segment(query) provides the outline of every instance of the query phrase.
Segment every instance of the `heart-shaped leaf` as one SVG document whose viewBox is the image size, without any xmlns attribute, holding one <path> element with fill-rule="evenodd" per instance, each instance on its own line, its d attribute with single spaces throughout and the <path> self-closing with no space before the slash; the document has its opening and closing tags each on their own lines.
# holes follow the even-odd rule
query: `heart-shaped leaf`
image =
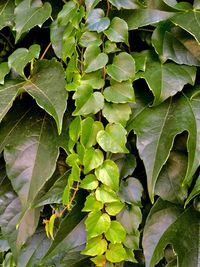
<svg viewBox="0 0 200 267">
<path fill-rule="evenodd" d="M 86 148 L 83 160 L 84 169 L 84 173 L 86 174 L 92 170 L 100 166 L 103 162 L 104 156 L 102 151 L 98 149 L 95 149 L 92 147 L 87 149 Z"/>
<path fill-rule="evenodd" d="M 105 14 L 103 10 L 99 8 L 97 8 L 92 10 L 91 10 L 86 21 L 88 30 L 91 31 L 97 31 L 98 33 L 103 31 L 107 29 L 109 27 L 110 23 L 110 21 L 108 17 L 105 17 Z"/>
<path fill-rule="evenodd" d="M 133 58 L 128 53 L 124 52 L 123 52 L 115 56 L 112 64 L 107 66 L 107 72 L 111 77 L 113 79 L 116 81 L 120 82 L 125 81 L 131 79 L 133 79 L 135 75 L 135 63 Z"/>
<path fill-rule="evenodd" d="M 123 42 L 127 44 L 128 44 L 128 27 L 127 22 L 117 17 L 114 17 L 108 29 L 104 32 L 105 34 L 111 42 Z"/>
<path fill-rule="evenodd" d="M 106 239 L 112 243 L 113 244 L 120 243 L 124 242 L 126 236 L 126 232 L 122 225 L 118 222 L 116 221 L 111 221 L 110 227 L 106 233 L 105 234 Z"/>
<path fill-rule="evenodd" d="M 106 259 L 111 262 L 116 263 L 114 262 L 119 262 L 127 259 L 127 255 L 125 250 L 122 244 L 114 244 L 110 243 L 109 248 L 106 252 Z"/>
<path fill-rule="evenodd" d="M 104 203 L 108 203 L 119 202 L 120 200 L 115 191 L 114 191 L 107 186 L 105 185 L 100 185 L 102 186 L 98 187 L 95 193 L 96 199 L 101 202 Z"/>
<path fill-rule="evenodd" d="M 99 145 L 103 148 L 103 150 L 107 152 L 108 151 L 114 153 L 128 153 L 128 149 L 125 147 L 126 141 L 126 131 L 123 126 L 122 126 L 119 124 L 107 124 L 105 130 L 101 130 L 97 135 L 97 141 Z"/>
<path fill-rule="evenodd" d="M 87 241 L 85 249 L 80 253 L 83 254 L 91 256 L 101 255 L 106 251 L 107 247 L 107 241 L 104 239 L 102 239 L 102 236 L 98 236 L 98 237 L 93 238 Z"/>
</svg>

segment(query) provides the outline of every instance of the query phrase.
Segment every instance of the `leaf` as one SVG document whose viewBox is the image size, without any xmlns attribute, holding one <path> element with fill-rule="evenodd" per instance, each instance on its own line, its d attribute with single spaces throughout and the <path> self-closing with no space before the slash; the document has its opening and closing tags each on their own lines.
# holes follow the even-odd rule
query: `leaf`
<svg viewBox="0 0 200 267">
<path fill-rule="evenodd" d="M 93 238 L 87 241 L 85 249 L 80 253 L 82 254 L 92 256 L 101 255 L 106 251 L 107 247 L 107 241 L 104 239 L 102 239 L 102 236 L 98 236 L 98 237 Z"/>
<path fill-rule="evenodd" d="M 108 57 L 105 53 L 101 53 L 100 50 L 100 48 L 96 45 L 91 45 L 87 47 L 84 54 L 85 62 L 84 60 L 85 66 L 85 72 L 87 73 L 91 72 L 96 71 L 102 68 L 106 65 L 108 61 Z"/>
<path fill-rule="evenodd" d="M 126 154 L 124 155 L 123 155 L 115 160 L 116 165 L 117 164 L 120 171 L 120 176 L 122 179 L 128 177 L 126 176 L 131 176 L 136 167 L 136 159 L 134 155 L 132 154 Z"/>
<path fill-rule="evenodd" d="M 170 151 L 172 147 L 175 136 L 186 130 L 193 135 L 189 135 L 187 144 L 189 156 L 188 161 L 187 172 L 184 180 L 184 184 L 189 184 L 198 164 L 196 160 L 197 160 L 199 154 L 197 146 L 198 138 L 197 133 L 198 107 L 191 107 L 191 104 L 186 96 L 181 95 L 173 100 L 171 99 L 154 108 L 146 108 L 132 121 L 128 127 L 128 129 L 134 128 L 135 132 L 137 135 L 137 147 L 139 150 L 140 156 L 144 163 L 147 175 L 148 189 L 151 200 L 153 200 L 155 184 L 162 167 L 168 159 Z M 176 105 L 176 111 L 173 109 Z M 182 115 L 184 111 L 184 118 Z"/>
<path fill-rule="evenodd" d="M 146 265 L 147 267 L 151 266 L 155 266 L 163 256 L 163 252 L 167 244 L 172 244 L 174 250 L 177 255 L 178 265 L 185 267 L 191 264 L 194 266 L 199 266 L 199 253 L 198 249 L 199 245 L 199 238 L 198 234 L 199 230 L 199 213 L 195 211 L 192 207 L 188 209 L 180 214 L 180 209 L 172 205 L 171 206 L 166 202 L 159 202 L 156 206 L 151 212 L 147 220 L 147 223 L 144 230 L 143 245 L 145 253 Z M 184 246 L 180 239 L 180 235 L 184 241 Z"/>
<path fill-rule="evenodd" d="M 3 85 L 4 83 L 4 79 L 6 75 L 10 72 L 10 70 L 8 66 L 8 63 L 6 62 L 4 62 L 0 64 L 0 84 Z"/>
<path fill-rule="evenodd" d="M 40 53 L 40 46 L 36 44 L 35 44 L 31 46 L 30 45 L 29 50 L 25 48 L 19 48 L 14 51 L 9 57 L 8 59 L 8 63 L 9 67 L 14 69 L 18 74 L 25 78 L 24 70 L 25 66 L 35 58 L 38 58 Z"/>
<path fill-rule="evenodd" d="M 140 1 L 134 0 L 125 0 L 122 2 L 119 0 L 109 0 L 110 3 L 119 9 L 123 8 L 124 9 L 133 9 L 138 8 L 141 6 L 137 3 Z"/>
<path fill-rule="evenodd" d="M 84 206 L 85 207 L 81 210 L 84 212 L 88 212 L 92 211 L 101 210 L 103 207 L 103 203 L 100 201 L 98 201 L 93 193 L 91 193 L 91 194 L 87 196 Z"/>
<path fill-rule="evenodd" d="M 141 205 L 141 200 L 142 196 L 143 188 L 139 180 L 135 178 L 131 177 L 130 177 L 125 180 L 121 181 L 119 193 L 120 199 L 124 200 L 126 203 L 130 204 Z"/>
<path fill-rule="evenodd" d="M 137 230 L 139 226 L 142 221 L 142 215 L 141 210 L 139 207 L 135 206 L 131 205 L 133 206 L 126 207 L 126 206 L 121 210 L 119 214 L 117 214 L 116 218 L 125 229 L 128 235 L 129 234 L 133 234 Z"/>
<path fill-rule="evenodd" d="M 200 175 L 197 179 L 195 184 L 185 203 L 185 206 L 188 205 L 189 202 L 193 199 L 200 194 Z"/>
<path fill-rule="evenodd" d="M 145 79 L 149 87 L 152 91 L 154 95 L 154 101 L 153 105 L 157 105 L 169 97 L 175 95 L 177 92 L 182 90 L 185 84 L 190 83 L 188 84 L 194 85 L 195 80 L 196 76 L 196 68 L 194 67 L 182 65 L 181 66 L 174 63 L 167 63 L 163 64 L 157 61 L 152 58 L 151 60 L 147 62 L 146 68 L 145 72 L 138 73 L 138 77 Z"/>
<path fill-rule="evenodd" d="M 132 86 L 132 83 L 128 81 L 125 82 L 115 83 L 114 83 L 110 86 L 105 88 L 104 92 L 104 96 L 105 98 L 108 102 L 119 103 L 135 102 L 135 99 L 134 90 Z"/>
<path fill-rule="evenodd" d="M 101 202 L 106 203 L 108 203 L 119 202 L 120 200 L 115 191 L 114 191 L 107 186 L 103 185 L 99 186 L 101 187 L 98 187 L 95 193 L 96 199 Z"/>
<path fill-rule="evenodd" d="M 82 74 L 84 75 L 81 78 L 81 85 L 87 85 L 87 84 L 91 86 L 92 86 L 93 89 L 100 89 L 104 87 L 104 85 L 105 81 L 102 78 L 102 73 L 100 69 L 99 71 Z"/>
<path fill-rule="evenodd" d="M 111 262 L 115 263 L 116 262 L 120 262 L 127 259 L 127 255 L 125 249 L 124 249 L 122 244 L 111 244 L 110 243 L 109 248 L 106 252 L 106 259 Z"/>
<path fill-rule="evenodd" d="M 99 183 L 98 184 L 98 180 L 97 180 L 95 175 L 91 174 L 90 174 L 86 176 L 85 177 L 81 182 L 80 187 L 85 189 L 88 190 L 93 190 L 97 188 Z"/>
<path fill-rule="evenodd" d="M 23 87 L 32 97 L 36 99 L 37 104 L 41 107 L 47 112 L 55 119 L 58 129 L 58 133 L 60 134 L 62 129 L 62 122 L 67 103 L 67 93 L 65 89 L 65 74 L 61 64 L 54 59 L 50 60 L 42 60 L 37 62 L 34 67 L 33 73 L 30 79 Z M 56 88 L 55 86 L 56 83 Z"/>
<path fill-rule="evenodd" d="M 103 150 L 107 152 L 108 151 L 114 153 L 128 153 L 128 149 L 125 147 L 126 141 L 126 131 L 123 126 L 122 126 L 119 124 L 107 124 L 105 130 L 102 130 L 98 132 L 97 136 L 97 140 L 98 144 L 102 147 Z"/>
<path fill-rule="evenodd" d="M 174 16 L 175 13 L 171 12 L 169 12 L 153 9 L 135 9 L 137 10 L 125 11 L 121 13 L 123 14 L 119 17 L 122 17 L 127 23 L 130 31 L 138 28 L 141 27 L 154 24 L 168 19 L 173 16 Z"/>
<path fill-rule="evenodd" d="M 87 31 L 83 33 L 80 38 L 79 43 L 82 47 L 87 47 L 92 45 L 96 46 L 100 46 L 102 44 L 102 40 L 100 38 L 99 34 L 95 32 L 93 32 Z"/>
<path fill-rule="evenodd" d="M 9 80 L 2 86 L 0 86 L 0 121 L 1 121 L 12 106 L 13 103 L 15 99 L 18 95 L 24 83 L 20 80 Z"/>
<path fill-rule="evenodd" d="M 19 120 L 14 132 L 9 137 L 9 144 L 6 145 L 4 152 L 8 177 L 10 179 L 14 189 L 17 193 L 23 206 L 24 214 L 25 217 L 35 198 L 46 182 L 52 175 L 55 169 L 59 151 L 58 142 L 58 137 L 55 126 L 47 115 L 40 111 L 31 108 L 25 115 L 21 121 Z M 16 134 L 20 132 L 20 135 Z"/>
<path fill-rule="evenodd" d="M 109 215 L 100 211 L 92 211 L 94 212 L 90 212 L 85 222 L 87 234 L 87 238 L 90 239 L 98 236 L 102 234 L 107 232 L 109 228 L 111 223 Z"/>
<path fill-rule="evenodd" d="M 122 125 L 123 126 L 125 126 L 127 121 L 128 121 L 131 113 L 131 109 L 128 103 L 124 104 L 119 104 L 105 103 L 102 112 L 103 116 L 107 119 L 109 123 L 118 123 Z"/>
<path fill-rule="evenodd" d="M 115 191 L 118 191 L 119 185 L 119 171 L 117 166 L 114 162 L 114 161 L 108 159 L 101 163 L 103 163 L 102 165 L 95 170 L 95 174 L 98 180 L 104 184 L 108 186 Z"/>
<path fill-rule="evenodd" d="M 123 203 L 119 201 L 120 202 L 114 202 L 106 204 L 105 209 L 108 214 L 112 216 L 116 216 L 122 209 L 124 207 L 124 203 Z"/>
<path fill-rule="evenodd" d="M 98 33 L 103 31 L 107 29 L 109 27 L 110 23 L 110 21 L 108 17 L 105 17 L 105 14 L 103 10 L 99 8 L 94 8 L 96 9 L 91 10 L 86 21 L 88 31 L 97 31 Z"/>
<path fill-rule="evenodd" d="M 34 27 L 38 25 L 39 26 L 41 25 L 50 17 L 51 13 L 51 5 L 47 2 L 42 5 L 42 2 L 38 1 L 39 4 L 35 7 L 33 2 L 32 4 L 31 1 L 24 0 L 20 4 L 19 3 L 15 9 L 15 15 L 16 17 L 15 21 L 16 25 L 15 28 L 17 33 L 16 36 L 15 41 L 17 42 L 20 38 L 22 34 L 28 31 Z"/>
<path fill-rule="evenodd" d="M 86 0 L 85 3 L 87 11 L 91 11 L 89 10 L 93 8 L 98 4 L 99 0 Z"/>
<path fill-rule="evenodd" d="M 0 31 L 3 28 L 7 26 L 12 27 L 14 23 L 14 11 L 15 5 L 13 0 L 2 0 L 0 6 Z"/>
<path fill-rule="evenodd" d="M 102 151 L 98 149 L 95 149 L 92 147 L 87 149 L 86 148 L 83 160 L 84 170 L 84 174 L 86 174 L 90 172 L 92 170 L 99 167 L 103 162 L 104 158 L 103 152 Z"/>
<path fill-rule="evenodd" d="M 194 10 L 186 10 L 185 12 L 177 13 L 171 20 L 174 24 L 189 32 L 190 34 L 194 36 L 198 43 L 200 43 L 200 34 L 196 25 L 199 25 L 200 21 L 200 11 L 198 10 L 192 9 Z"/>
<path fill-rule="evenodd" d="M 89 85 L 83 85 L 79 87 L 78 87 L 76 92 L 74 93 L 73 98 L 75 101 L 76 108 L 72 115 L 74 116 L 81 115 L 85 116 L 89 114 L 94 114 L 101 110 L 103 107 L 104 103 L 104 99 L 102 94 L 98 92 L 94 92 L 93 94 L 93 90 L 91 86 Z"/>
<path fill-rule="evenodd" d="M 115 80 L 119 82 L 125 81 L 131 79 L 133 79 L 135 75 L 135 63 L 133 58 L 129 54 L 125 52 L 121 52 L 121 53 L 114 57 L 113 63 L 107 66 L 107 72 L 110 77 Z"/>
<path fill-rule="evenodd" d="M 128 44 L 128 27 L 127 22 L 117 17 L 114 17 L 111 22 L 109 27 L 104 33 L 111 42 L 123 42 L 127 44 Z"/>
<path fill-rule="evenodd" d="M 158 195 L 164 200 L 179 204 L 183 204 L 183 203 L 187 196 L 187 189 L 186 187 L 182 185 L 183 179 L 185 176 L 187 169 L 187 157 L 182 153 L 174 151 L 172 151 L 167 162 L 161 171 L 156 184 L 155 190 L 155 194 Z"/>
<path fill-rule="evenodd" d="M 119 222 L 115 221 L 111 221 L 111 223 L 110 227 L 106 233 L 105 234 L 106 239 L 112 243 L 113 244 L 120 243 L 124 242 L 126 236 L 126 232 L 122 225 Z"/>
<path fill-rule="evenodd" d="M 69 136 L 72 141 L 77 142 L 79 138 L 81 130 L 81 119 L 78 115 L 77 118 L 76 116 L 70 124 L 69 127 Z"/>
<path fill-rule="evenodd" d="M 179 64 L 182 64 L 198 66 L 200 65 L 200 48 L 198 42 L 189 34 L 183 30 L 179 27 L 172 27 L 171 23 L 167 22 L 162 22 L 154 31 L 152 37 L 152 43 L 158 54 L 162 62 L 165 62 L 168 58 Z"/>
<path fill-rule="evenodd" d="M 64 26 L 60 26 L 57 21 L 53 21 L 51 24 L 50 29 L 50 37 L 53 49 L 57 57 L 60 58 L 62 57 L 62 54 L 63 42 L 59 41 L 62 40 L 65 28 Z"/>
<path fill-rule="evenodd" d="M 74 16 L 76 13 L 77 6 L 76 5 L 73 1 L 70 1 L 66 3 L 65 4 L 62 9 L 58 14 L 58 16 L 57 20 L 59 24 L 59 25 L 64 26 L 66 26 L 70 21 L 71 23 Z"/>
</svg>

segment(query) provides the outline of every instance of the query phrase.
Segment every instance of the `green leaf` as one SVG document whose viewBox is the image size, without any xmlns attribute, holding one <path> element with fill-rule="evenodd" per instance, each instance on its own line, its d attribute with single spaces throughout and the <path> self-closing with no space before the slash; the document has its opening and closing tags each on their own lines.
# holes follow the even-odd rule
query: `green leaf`
<svg viewBox="0 0 200 267">
<path fill-rule="evenodd" d="M 60 58 L 62 57 L 62 54 L 63 42 L 59 41 L 62 40 L 65 28 L 65 27 L 59 25 L 57 21 L 53 21 L 51 24 L 50 29 L 50 37 L 53 49 L 57 57 Z"/>
<path fill-rule="evenodd" d="M 135 99 L 134 90 L 132 86 L 132 83 L 128 81 L 125 82 L 116 83 L 113 83 L 110 87 L 106 87 L 104 91 L 104 96 L 105 98 L 108 102 L 119 103 L 135 102 Z"/>
<path fill-rule="evenodd" d="M 95 170 L 95 174 L 98 180 L 104 184 L 108 186 L 115 191 L 118 191 L 119 187 L 119 171 L 117 166 L 114 162 L 114 161 L 108 159 L 106 160 L 105 160 L 101 166 Z"/>
<path fill-rule="evenodd" d="M 120 243 L 124 242 L 126 236 L 126 232 L 124 228 L 119 222 L 115 221 L 111 221 L 111 223 L 110 227 L 106 233 L 105 234 L 106 239 L 112 243 L 113 244 Z"/>
<path fill-rule="evenodd" d="M 100 50 L 100 48 L 96 45 L 91 45 L 87 47 L 84 54 L 85 62 L 84 60 L 85 66 L 85 72 L 87 73 L 92 72 L 98 70 L 102 68 L 106 65 L 108 61 L 108 57 L 105 53 L 101 53 Z"/>
<path fill-rule="evenodd" d="M 102 78 L 102 73 L 100 69 L 99 71 L 82 74 L 84 75 L 81 78 L 81 85 L 87 85 L 87 84 L 91 86 L 92 86 L 93 89 L 100 89 L 104 87 L 104 85 L 105 81 Z"/>
<path fill-rule="evenodd" d="M 145 71 L 146 69 L 146 64 L 149 53 L 149 51 L 147 50 L 143 50 L 145 51 L 137 52 L 132 52 L 131 54 L 133 57 L 135 61 L 135 63 L 136 73 L 140 71 Z"/>
<path fill-rule="evenodd" d="M 140 1 L 134 0 L 124 0 L 123 2 L 119 0 L 109 0 L 109 2 L 114 6 L 118 8 L 116 9 L 122 9 L 120 8 L 127 9 L 133 9 L 138 8 L 141 6 L 137 3 Z"/>
<path fill-rule="evenodd" d="M 142 215 L 141 210 L 139 207 L 135 206 L 131 205 L 133 206 L 125 206 L 116 217 L 117 219 L 120 223 L 125 229 L 128 234 L 132 234 L 137 230 L 139 226 L 142 221 Z"/>
<path fill-rule="evenodd" d="M 103 116 L 107 119 L 109 123 L 118 123 L 122 125 L 123 126 L 125 126 L 127 121 L 128 121 L 131 113 L 131 109 L 128 103 L 126 104 L 119 104 L 105 103 L 102 112 Z"/>
<path fill-rule="evenodd" d="M 0 30 L 5 27 L 7 26 L 12 27 L 14 23 L 14 11 L 15 5 L 13 0 L 2 0 L 0 4 Z"/>
<path fill-rule="evenodd" d="M 62 9 L 58 14 L 58 16 L 57 20 L 59 24 L 59 25 L 64 26 L 68 24 L 70 22 L 72 22 L 72 20 L 75 15 L 77 7 L 75 3 L 72 1 L 70 1 L 66 3 L 65 4 Z"/>
<path fill-rule="evenodd" d="M 91 86 L 89 85 L 83 85 L 79 87 L 78 87 L 76 92 L 74 93 L 73 98 L 75 101 L 76 108 L 74 112 L 73 111 L 73 116 L 81 115 L 85 116 L 89 114 L 94 114 L 101 110 L 103 108 L 104 102 L 104 98 L 102 94 L 98 92 L 94 92 L 93 94 L 93 90 Z"/>
<path fill-rule="evenodd" d="M 183 203 L 187 196 L 187 188 L 184 186 L 182 184 L 184 178 L 187 170 L 187 157 L 182 153 L 174 151 L 172 151 L 167 162 L 162 169 L 157 181 L 155 189 L 155 194 L 158 195 L 164 200 L 179 204 L 183 204 Z"/>
<path fill-rule="evenodd" d="M 116 216 L 122 209 L 124 207 L 124 203 L 123 203 L 119 201 L 120 202 L 115 202 L 106 204 L 105 209 L 108 214 L 112 216 Z"/>
<path fill-rule="evenodd" d="M 101 187 L 98 187 L 95 193 L 96 199 L 101 202 L 106 203 L 108 203 L 119 202 L 120 200 L 115 191 L 114 191 L 107 186 L 103 185 L 99 186 Z"/>
<path fill-rule="evenodd" d="M 152 43 L 158 54 L 162 62 L 164 62 L 169 59 L 170 59 L 179 64 L 193 65 L 198 66 L 200 65 L 200 47 L 198 43 L 190 34 L 178 27 L 171 26 L 174 25 L 168 22 L 163 22 L 157 27 L 153 33 L 152 38 Z"/>
<path fill-rule="evenodd" d="M 109 27 L 104 33 L 111 42 L 123 42 L 127 44 L 128 44 L 128 27 L 127 23 L 123 20 L 117 17 L 114 17 L 111 22 Z"/>
<path fill-rule="evenodd" d="M 111 78 L 119 82 L 125 81 L 131 79 L 133 79 L 135 75 L 135 63 L 133 58 L 128 54 L 129 53 L 123 52 L 115 56 L 112 64 L 107 66 L 107 72 Z"/>
<path fill-rule="evenodd" d="M 183 90 L 184 85 L 188 84 L 194 85 L 195 80 L 196 76 L 196 68 L 194 67 L 183 65 L 178 65 L 174 63 L 167 63 L 163 64 L 156 60 L 152 58 L 147 63 L 145 72 L 138 73 L 138 77 L 145 79 L 149 87 L 152 91 L 154 95 L 154 101 L 153 105 L 158 105 L 169 97 L 175 95 L 179 91 Z"/>
<path fill-rule="evenodd" d="M 77 142 L 79 138 L 81 130 L 81 119 L 78 115 L 77 118 L 76 116 L 70 124 L 69 127 L 69 136 L 72 141 Z"/>
<path fill-rule="evenodd" d="M 143 190 L 143 188 L 139 180 L 135 178 L 131 177 L 130 177 L 125 180 L 121 181 L 119 193 L 120 198 L 126 202 L 126 203 L 139 205 L 140 207 L 141 203 L 141 199 Z"/>
<path fill-rule="evenodd" d="M 91 261 L 95 263 L 97 267 L 98 266 L 104 266 L 106 263 L 106 259 L 105 255 L 101 255 L 97 256 L 93 258 L 91 258 Z"/>
<path fill-rule="evenodd" d="M 15 9 L 15 17 L 16 15 L 15 24 L 16 22 L 15 28 L 17 33 L 16 36 L 15 41 L 17 42 L 23 33 L 27 32 L 28 31 L 34 27 L 38 25 L 39 26 L 41 25 L 50 17 L 51 13 L 51 5 L 47 2 L 43 5 L 41 1 L 38 1 L 37 5 L 33 5 L 35 4 L 30 2 L 32 1 L 23 0 L 20 4 L 19 3 Z"/>
<path fill-rule="evenodd" d="M 36 44 L 33 45 L 28 48 L 30 49 L 23 48 L 19 48 L 14 51 L 9 57 L 8 59 L 8 63 L 9 67 L 14 69 L 18 74 L 25 78 L 24 70 L 25 66 L 35 58 L 38 58 L 40 53 L 40 46 Z"/>
<path fill-rule="evenodd" d="M 115 53 L 121 51 L 121 49 L 117 47 L 117 44 L 112 42 L 109 40 L 108 39 L 105 43 L 105 45 L 104 52 L 108 54 L 111 53 Z"/>
<path fill-rule="evenodd" d="M 97 136 L 97 140 L 98 144 L 102 147 L 103 150 L 107 152 L 108 151 L 114 153 L 127 153 L 129 152 L 127 148 L 125 147 L 126 141 L 126 131 L 123 126 L 122 126 L 119 124 L 107 124 L 105 130 L 102 130 L 98 132 Z"/>
<path fill-rule="evenodd" d="M 93 32 L 87 31 L 83 33 L 80 38 L 79 43 L 82 47 L 87 47 L 91 45 L 98 46 L 100 46 L 102 44 L 102 40 L 100 38 L 99 34 L 95 32 Z"/>
<path fill-rule="evenodd" d="M 99 8 L 98 8 L 91 10 L 86 21 L 88 31 L 97 31 L 98 33 L 103 31 L 107 29 L 109 27 L 110 23 L 110 21 L 108 17 L 105 17 L 105 14 L 103 10 Z"/>
<path fill-rule="evenodd" d="M 85 177 L 81 182 L 80 187 L 85 189 L 88 190 L 93 190 L 97 188 L 99 183 L 98 180 L 97 180 L 95 175 L 91 174 L 90 174 L 86 176 Z"/>
<path fill-rule="evenodd" d="M 111 244 L 110 243 L 109 248 L 106 252 L 106 259 L 111 262 L 116 263 L 114 262 L 119 262 L 123 261 L 127 259 L 127 255 L 125 250 L 122 244 Z"/>
<path fill-rule="evenodd" d="M 20 90 L 24 84 L 25 83 L 20 80 L 9 80 L 2 86 L 0 86 L 0 121 L 2 120 L 8 111 L 12 106 L 13 102 L 20 92 Z"/>
<path fill-rule="evenodd" d="M 23 87 L 33 98 L 35 98 L 39 106 L 43 108 L 47 112 L 55 119 L 57 126 L 59 134 L 61 133 L 63 116 L 66 108 L 67 102 L 67 93 L 65 89 L 65 74 L 61 64 L 54 59 L 50 60 L 45 60 L 39 61 L 35 64 L 34 68 L 33 73 L 30 79 Z M 55 86 L 56 83 L 56 88 Z"/>
<path fill-rule="evenodd" d="M 91 11 L 89 10 L 93 8 L 99 3 L 100 0 L 85 0 L 85 3 L 87 11 Z"/>
<path fill-rule="evenodd" d="M 0 64 L 0 84 L 3 85 L 4 83 L 4 79 L 5 77 L 10 71 L 9 67 L 7 62 L 4 62 Z"/>
<path fill-rule="evenodd" d="M 189 135 L 187 145 L 189 154 L 187 172 L 184 181 L 185 184 L 189 184 L 198 164 L 196 160 L 199 156 L 197 145 L 198 138 L 197 134 L 198 106 L 199 100 L 197 99 L 192 104 L 186 96 L 181 95 L 173 100 L 171 99 L 154 108 L 146 108 L 139 114 L 133 120 L 128 127 L 129 129 L 134 128 L 134 130 L 137 135 L 137 147 L 139 150 L 140 156 L 144 163 L 146 170 L 149 194 L 152 201 L 153 200 L 155 184 L 162 167 L 168 159 L 170 151 L 172 147 L 175 136 L 185 130 L 193 134 Z M 184 117 L 181 115 L 184 113 Z M 174 110 L 175 105 L 176 109 Z"/>
<path fill-rule="evenodd" d="M 200 175 L 197 179 L 195 184 L 185 203 L 185 206 L 193 199 L 200 194 Z"/>
<path fill-rule="evenodd" d="M 87 234 L 87 238 L 90 239 L 94 237 L 96 237 L 102 234 L 107 232 L 111 224 L 110 218 L 109 215 L 100 211 L 92 211 L 94 212 L 90 212 L 85 222 Z"/>
<path fill-rule="evenodd" d="M 200 34 L 198 30 L 198 27 L 195 26 L 200 24 L 200 11 L 198 10 L 192 9 L 194 10 L 186 10 L 185 12 L 181 13 L 177 13 L 176 16 L 172 17 L 171 20 L 174 24 L 189 32 L 190 34 L 194 36 L 198 43 L 200 43 Z"/>
<path fill-rule="evenodd" d="M 90 172 L 92 170 L 99 167 L 103 162 L 104 158 L 103 152 L 102 151 L 98 149 L 95 149 L 92 147 L 87 149 L 86 148 L 83 160 L 84 170 L 84 174 L 86 174 Z"/>
<path fill-rule="evenodd" d="M 172 244 L 174 250 L 177 256 L 177 265 L 185 267 L 190 265 L 193 266 L 199 266 L 199 234 L 199 213 L 197 212 L 191 207 L 185 211 L 180 214 L 180 208 L 178 211 L 178 208 L 165 202 L 160 202 L 151 212 L 148 218 L 144 231 L 143 244 L 146 262 L 147 267 L 151 266 L 155 266 L 163 256 L 163 252 L 167 244 Z M 184 240 L 184 244 L 183 246 L 182 240 Z M 182 239 L 179 239 L 181 235 Z"/>
<path fill-rule="evenodd" d="M 86 244 L 86 245 L 85 249 L 80 253 L 82 254 L 91 256 L 102 255 L 107 249 L 107 241 L 104 239 L 102 239 L 102 236 L 98 236 L 98 237 L 93 238 L 89 240 Z"/>
<path fill-rule="evenodd" d="M 103 208 L 103 203 L 97 200 L 94 194 L 89 194 L 91 195 L 87 196 L 84 207 L 82 210 L 82 211 L 87 212 L 93 211 L 100 210 Z"/>
<path fill-rule="evenodd" d="M 127 176 L 131 176 L 137 165 L 136 163 L 136 159 L 134 155 L 132 154 L 122 154 L 124 155 L 120 155 L 119 158 L 115 159 L 115 163 L 117 164 L 120 171 L 120 177 L 122 178 L 126 178 Z"/>
</svg>

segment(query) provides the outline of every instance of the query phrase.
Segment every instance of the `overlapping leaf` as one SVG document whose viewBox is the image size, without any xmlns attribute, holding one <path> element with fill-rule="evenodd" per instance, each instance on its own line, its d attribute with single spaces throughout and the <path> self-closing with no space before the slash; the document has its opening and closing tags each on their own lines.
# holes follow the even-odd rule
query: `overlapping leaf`
<svg viewBox="0 0 200 267">
<path fill-rule="evenodd" d="M 8 26 L 13 26 L 14 22 L 14 11 L 15 5 L 14 0 L 2 0 L 0 4 L 0 31 L 3 27 Z"/>
</svg>

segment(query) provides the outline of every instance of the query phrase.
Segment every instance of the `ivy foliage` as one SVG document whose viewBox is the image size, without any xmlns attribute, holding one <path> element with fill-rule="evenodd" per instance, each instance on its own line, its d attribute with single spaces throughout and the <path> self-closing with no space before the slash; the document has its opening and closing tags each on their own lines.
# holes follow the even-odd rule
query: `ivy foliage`
<svg viewBox="0 0 200 267">
<path fill-rule="evenodd" d="M 198 0 L 191 1 L 151 0 L 78 0 L 60 1 L 22 0 L 2 0 L 0 4 L 0 202 L 0 264 L 5 267 L 63 266 L 78 267 L 95 266 L 104 267 L 131 266 L 142 267 L 167 266 L 196 267 L 200 265 L 200 242 L 199 238 L 200 216 L 200 180 L 199 176 L 200 154 L 200 82 L 198 77 L 200 62 L 200 4 Z"/>
</svg>

